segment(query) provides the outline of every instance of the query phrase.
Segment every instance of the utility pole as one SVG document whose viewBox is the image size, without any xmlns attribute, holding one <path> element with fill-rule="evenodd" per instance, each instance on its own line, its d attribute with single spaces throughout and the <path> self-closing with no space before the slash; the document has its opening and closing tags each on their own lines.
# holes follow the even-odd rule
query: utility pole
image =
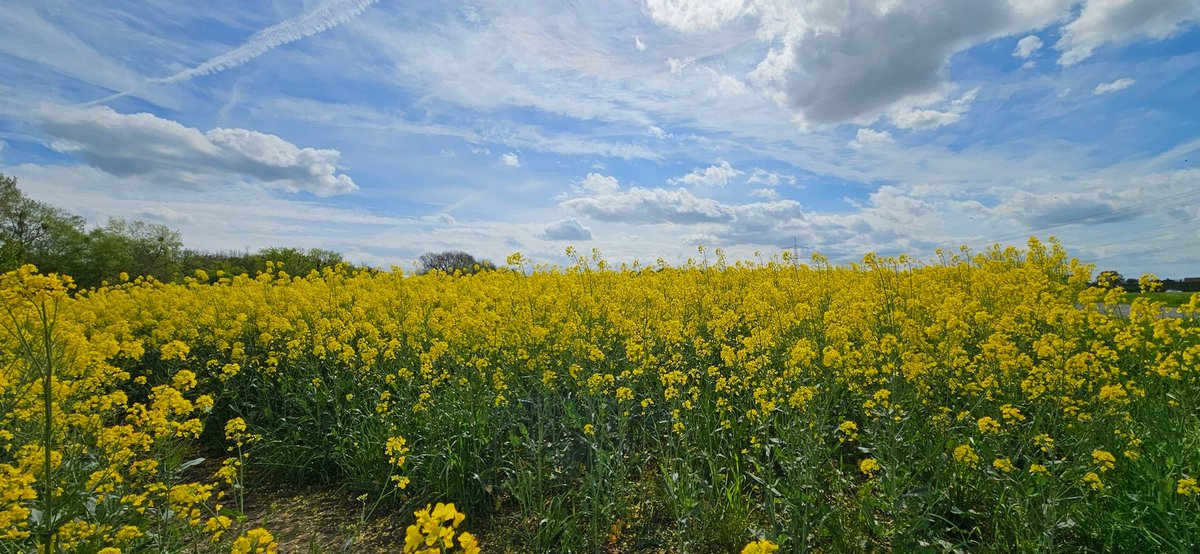
<svg viewBox="0 0 1200 554">
<path fill-rule="evenodd" d="M 811 245 L 800 245 L 796 237 L 794 236 L 792 245 L 783 247 L 785 250 L 790 248 L 792 251 L 792 257 L 794 268 L 798 269 L 799 261 L 799 257 L 798 253 L 799 249 L 804 248 L 810 249 L 813 248 Z"/>
</svg>

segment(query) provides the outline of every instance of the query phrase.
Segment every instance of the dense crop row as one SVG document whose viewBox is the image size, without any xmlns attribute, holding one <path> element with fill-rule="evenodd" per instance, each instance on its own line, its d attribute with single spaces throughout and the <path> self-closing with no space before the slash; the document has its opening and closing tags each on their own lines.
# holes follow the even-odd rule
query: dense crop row
<svg viewBox="0 0 1200 554">
<path fill-rule="evenodd" d="M 239 518 L 244 480 L 348 483 L 386 505 L 417 509 L 442 501 L 457 505 L 423 509 L 405 537 L 409 548 L 476 548 L 472 528 L 488 551 L 735 551 L 747 548 L 858 550 L 866 548 L 1000 550 L 1193 550 L 1200 547 L 1200 334 L 1198 296 L 1175 318 L 1162 317 L 1148 300 L 1135 303 L 1128 318 L 1110 315 L 1105 306 L 1123 293 L 1089 286 L 1090 268 L 1032 240 L 1029 247 L 941 257 L 928 265 L 871 256 L 851 267 L 779 262 L 727 265 L 721 257 L 680 267 L 609 267 L 596 256 L 564 269 L 528 267 L 515 255 L 508 270 L 465 276 L 326 272 L 293 278 L 280 267 L 256 277 L 205 275 L 179 285 L 135 281 L 67 297 L 58 280 L 24 271 L 5 276 L 0 475 L 2 548 L 26 549 L 55 532 L 61 547 L 191 549 L 211 542 L 248 552 L 275 539 Z M 188 466 L 195 453 L 225 453 L 223 463 Z M 57 372 L 52 386 L 44 386 L 47 366 Z"/>
</svg>

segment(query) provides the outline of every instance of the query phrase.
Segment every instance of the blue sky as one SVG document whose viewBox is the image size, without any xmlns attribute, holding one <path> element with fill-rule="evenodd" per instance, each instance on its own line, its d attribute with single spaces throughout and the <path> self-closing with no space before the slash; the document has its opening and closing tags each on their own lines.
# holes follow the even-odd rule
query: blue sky
<svg viewBox="0 0 1200 554">
<path fill-rule="evenodd" d="M 17 176 L 25 193 L 102 223 L 111 216 L 140 218 L 176 227 L 193 248 L 243 250 L 279 244 L 333 249 L 360 263 L 409 266 L 422 252 L 457 248 L 500 261 L 516 250 L 537 261 L 563 262 L 565 248 L 599 249 L 607 259 L 681 262 L 703 245 L 740 259 L 775 254 L 794 241 L 845 263 L 869 251 L 929 258 L 935 248 L 1021 243 L 1030 235 L 1059 237 L 1074 256 L 1123 273 L 1200 277 L 1200 9 L 1195 0 L 866 0 L 835 2 L 768 0 L 653 0 L 618 2 L 407 2 L 395 0 L 310 0 L 104 3 L 48 0 L 0 9 L 0 172 Z"/>
</svg>

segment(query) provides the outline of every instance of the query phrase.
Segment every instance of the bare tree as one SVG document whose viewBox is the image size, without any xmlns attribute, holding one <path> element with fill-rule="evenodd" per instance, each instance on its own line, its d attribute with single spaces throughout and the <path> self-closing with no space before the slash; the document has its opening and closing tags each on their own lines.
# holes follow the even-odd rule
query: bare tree
<svg viewBox="0 0 1200 554">
<path fill-rule="evenodd" d="M 473 256 L 463 251 L 444 251 L 442 252 L 431 252 L 421 255 L 419 259 L 419 273 L 423 274 L 437 270 L 451 275 L 457 271 L 463 274 L 472 274 L 480 271 L 496 269 L 493 263 L 487 260 L 478 260 Z"/>
</svg>

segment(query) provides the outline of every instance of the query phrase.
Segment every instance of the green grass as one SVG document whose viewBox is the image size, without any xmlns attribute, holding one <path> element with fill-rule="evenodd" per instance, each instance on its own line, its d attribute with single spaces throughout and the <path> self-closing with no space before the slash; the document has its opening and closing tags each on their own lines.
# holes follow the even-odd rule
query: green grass
<svg viewBox="0 0 1200 554">
<path fill-rule="evenodd" d="M 1141 297 L 1145 297 L 1157 302 L 1164 302 L 1169 307 L 1179 307 L 1189 302 L 1192 295 L 1198 293 L 1194 292 L 1154 292 L 1152 293 L 1127 293 L 1125 303 L 1132 303 L 1135 298 Z"/>
</svg>

